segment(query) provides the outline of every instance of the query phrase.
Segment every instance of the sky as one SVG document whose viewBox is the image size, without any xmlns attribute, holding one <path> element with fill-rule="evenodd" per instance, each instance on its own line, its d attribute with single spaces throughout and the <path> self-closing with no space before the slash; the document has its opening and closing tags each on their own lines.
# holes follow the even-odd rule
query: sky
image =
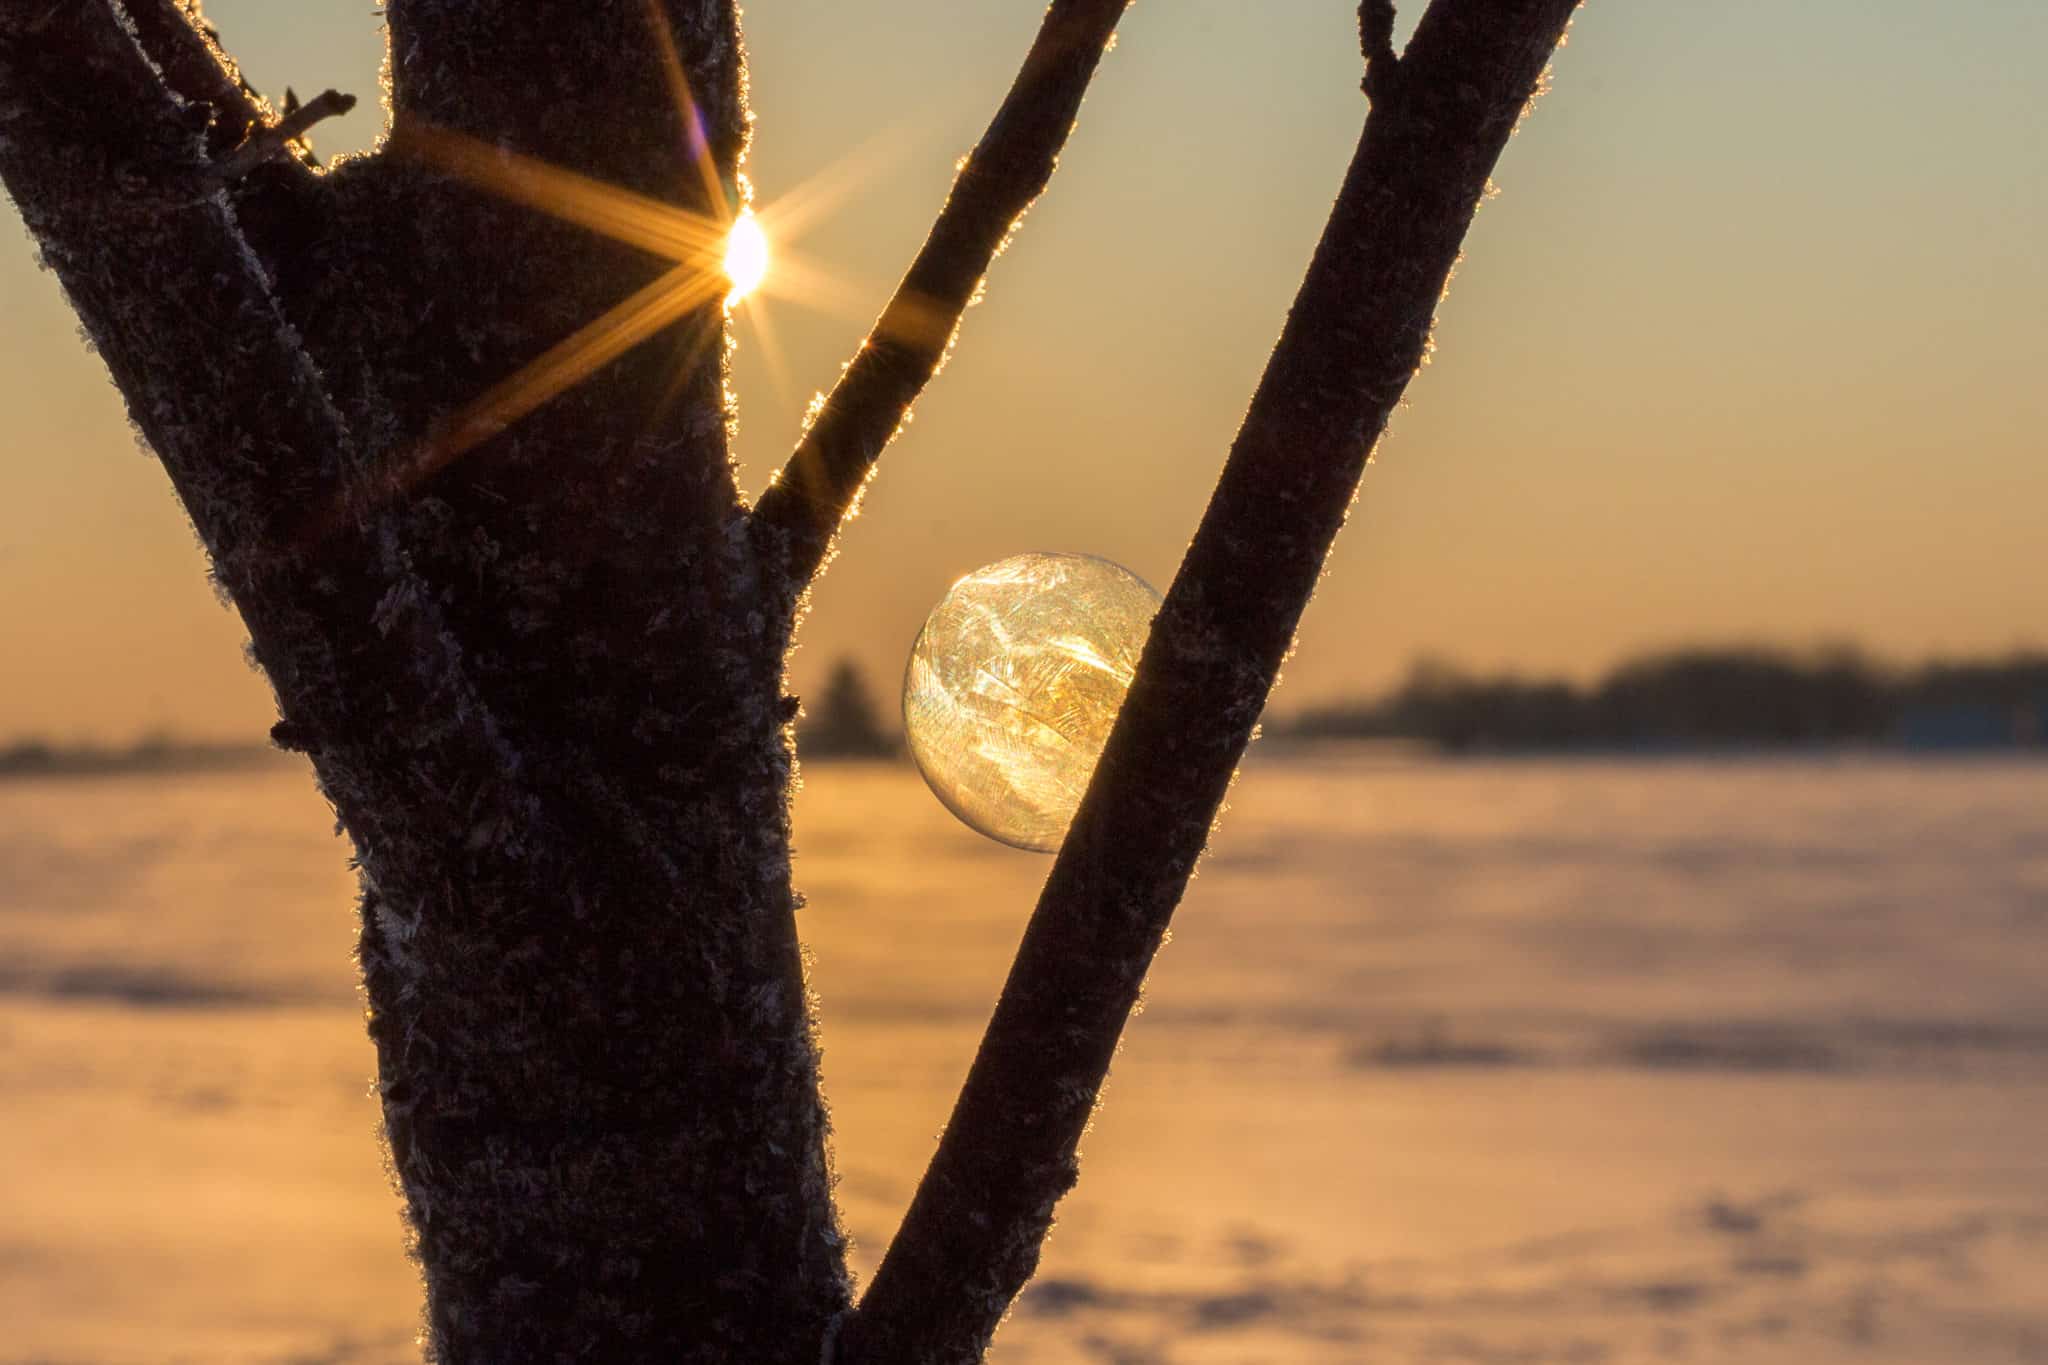
<svg viewBox="0 0 2048 1365">
<path fill-rule="evenodd" d="M 2048 50 L 2048 7 L 2031 0 L 1732 0 L 1714 5 L 1593 0 L 1579 14 L 1549 90 L 1508 148 L 1439 318 L 1435 353 L 1397 412 L 1307 618 L 1274 706 L 1282 711 L 1389 686 L 1420 656 L 1583 679 L 1628 654 L 1683 642 L 1856 643 L 1891 661 L 2048 645 L 2042 526 L 2048 521 L 2048 265 L 2048 123 L 2038 112 L 2038 54 Z M 804 693 L 844 654 L 892 696 L 920 622 L 956 576 L 1024 549 L 1114 558 L 1163 589 L 1176 568 L 1306 263 L 1362 121 L 1353 0 L 1139 0 L 1098 77 L 1052 188 L 996 267 L 948 365 L 885 460 L 802 629 L 791 675 Z M 244 661 L 241 623 L 214 597 L 189 526 L 8 204 L 0 212 L 0 734 L 120 740 L 153 730 L 253 739 L 274 719 L 267 685 Z M 759 0 L 746 14 L 756 135 L 749 171 L 763 202 L 825 176 L 844 196 L 793 245 L 837 281 L 829 308 L 772 300 L 767 331 L 742 318 L 735 363 L 743 484 L 755 492 L 792 446 L 807 398 L 831 382 L 909 259 L 1029 43 L 1040 8 L 991 0 Z M 363 0 L 209 0 L 207 12 L 262 89 L 377 91 L 379 15 Z M 377 100 L 315 136 L 323 155 L 370 147 L 380 132 Z"/>
</svg>

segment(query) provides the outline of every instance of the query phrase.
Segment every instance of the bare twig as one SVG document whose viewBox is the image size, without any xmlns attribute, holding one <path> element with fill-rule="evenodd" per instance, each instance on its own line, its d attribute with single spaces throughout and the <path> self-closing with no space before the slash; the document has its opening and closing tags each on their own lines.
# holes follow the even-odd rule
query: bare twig
<svg viewBox="0 0 2048 1365">
<path fill-rule="evenodd" d="M 214 175 L 220 183 L 233 183 L 260 166 L 281 156 L 313 126 L 327 118 L 348 114 L 357 103 L 355 96 L 329 89 L 286 115 L 278 123 L 259 128 L 229 154 L 216 163 Z"/>
<path fill-rule="evenodd" d="M 1035 1267 L 1055 1204 L 1075 1178 L 1075 1154 L 1130 1008 L 1195 863 L 1373 447 L 1423 354 L 1438 298 L 1497 159 L 1578 0 L 1436 0 L 1408 48 L 1398 97 L 1374 104 L 1328 226 L 1194 541 L 1154 625 L 1136 679 L 1044 890 L 946 1132 L 900 1229 L 840 1345 L 848 1365 L 959 1365 L 978 1360 L 1003 1313 Z"/>
<path fill-rule="evenodd" d="M 825 561 L 836 530 L 855 504 L 865 481 L 917 396 L 942 362 L 962 313 L 1019 219 L 1048 183 L 1094 72 L 1129 0 L 1054 0 L 1007 98 L 962 168 L 929 237 L 870 334 L 835 386 L 775 482 L 763 492 L 752 514 L 756 538 L 790 598 L 801 592 Z"/>
</svg>

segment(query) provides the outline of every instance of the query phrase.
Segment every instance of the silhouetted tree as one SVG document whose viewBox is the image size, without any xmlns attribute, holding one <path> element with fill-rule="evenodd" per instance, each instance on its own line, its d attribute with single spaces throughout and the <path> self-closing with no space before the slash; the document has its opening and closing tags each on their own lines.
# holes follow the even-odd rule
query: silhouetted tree
<svg viewBox="0 0 2048 1365">
<path fill-rule="evenodd" d="M 430 1352 L 441 1360 L 904 1365 L 976 1359 L 1030 1272 L 1126 1017 L 1266 697 L 1370 451 L 1417 366 L 1470 217 L 1577 0 L 1435 0 L 1397 57 L 1390 0 L 1360 10 L 1370 115 L 1301 291 L 1145 651 L 1134 686 L 1049 880 L 937 1156 L 857 1313 L 850 1313 L 790 888 L 785 654 L 807 589 L 879 455 L 933 370 L 1004 237 L 1045 183 L 1125 0 L 1054 0 L 1021 70 L 895 295 L 775 483 L 750 507 L 732 482 L 716 344 L 672 384 L 672 347 L 630 348 L 528 415 L 470 404 L 571 328 L 628 300 L 643 319 L 670 263 L 475 189 L 434 162 L 387 151 L 319 174 L 289 137 L 338 99 L 322 96 L 281 124 L 252 99 L 184 0 L 0 0 L 0 173 L 191 516 L 278 695 L 278 741 L 306 752 L 356 846 L 362 873 L 362 960 L 384 1117 L 426 1279 Z M 393 148 L 481 139 L 484 175 L 517 154 L 713 216 L 745 144 L 742 59 L 735 0 L 650 0 L 676 46 L 665 63 L 641 6 L 617 0 L 388 0 Z M 686 336 L 722 326 L 715 295 L 676 319 Z M 676 147 L 700 147 L 711 174 L 677 185 Z"/>
<path fill-rule="evenodd" d="M 868 688 L 857 666 L 850 659 L 841 659 L 831 668 L 823 693 L 815 708 L 798 728 L 798 751 L 806 757 L 885 757 L 896 751 L 892 737 L 883 730 Z"/>
</svg>

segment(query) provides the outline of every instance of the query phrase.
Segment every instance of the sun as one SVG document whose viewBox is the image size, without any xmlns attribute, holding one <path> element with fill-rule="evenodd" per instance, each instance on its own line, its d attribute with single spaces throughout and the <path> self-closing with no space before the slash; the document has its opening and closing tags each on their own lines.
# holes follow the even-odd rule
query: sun
<svg viewBox="0 0 2048 1365">
<path fill-rule="evenodd" d="M 745 298 L 761 285 L 766 276 L 770 262 L 770 250 L 767 235 L 752 210 L 747 208 L 736 217 L 729 232 L 723 262 L 724 271 L 732 287 L 725 299 L 728 307 Z"/>
<path fill-rule="evenodd" d="M 760 339 L 780 387 L 787 388 L 765 303 L 771 295 L 823 311 L 864 317 L 856 291 L 793 247 L 805 228 L 865 179 L 864 156 L 848 157 L 756 211 L 745 175 L 728 184 L 716 166 L 659 0 L 647 0 L 647 11 L 685 137 L 685 155 L 702 187 L 701 211 L 610 185 L 449 128 L 407 118 L 394 127 L 387 150 L 509 200 L 586 228 L 669 264 L 665 272 L 436 423 L 432 432 L 392 459 L 372 490 L 355 490 L 307 519 L 305 535 L 317 539 L 363 509 L 362 498 L 380 501 L 408 490 L 637 345 L 723 297 L 723 323 L 744 316 Z M 682 371 L 721 336 L 721 328 L 698 326 Z"/>
</svg>

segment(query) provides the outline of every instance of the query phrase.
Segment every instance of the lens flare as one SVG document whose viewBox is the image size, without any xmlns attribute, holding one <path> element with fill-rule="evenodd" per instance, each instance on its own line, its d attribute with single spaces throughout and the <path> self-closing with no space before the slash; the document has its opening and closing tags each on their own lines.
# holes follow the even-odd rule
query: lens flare
<svg viewBox="0 0 2048 1365">
<path fill-rule="evenodd" d="M 769 244 L 765 233 L 752 211 L 746 209 L 735 219 L 729 234 L 724 259 L 724 269 L 732 287 L 727 297 L 728 304 L 735 303 L 745 298 L 761 285 L 767 273 L 770 261 Z"/>
<path fill-rule="evenodd" d="M 852 162 L 838 166 L 829 180 L 814 177 L 756 215 L 750 207 L 733 214 L 733 198 L 713 157 L 660 0 L 644 0 L 685 136 L 685 151 L 703 187 L 703 212 L 596 181 L 495 144 L 407 117 L 394 126 L 386 154 L 410 160 L 675 264 L 672 269 L 434 425 L 435 432 L 393 453 L 386 468 L 306 515 L 299 534 L 308 541 L 322 540 L 347 521 L 407 492 L 426 478 L 592 374 L 597 368 L 724 295 L 725 317 L 710 309 L 680 351 L 677 386 L 721 335 L 739 304 L 757 291 L 862 318 L 857 291 L 793 251 L 804 224 L 821 215 L 864 178 Z M 778 383 L 786 387 L 766 310 L 753 303 L 743 311 L 762 340 Z M 778 248 L 774 283 L 768 283 L 771 225 Z"/>
</svg>

